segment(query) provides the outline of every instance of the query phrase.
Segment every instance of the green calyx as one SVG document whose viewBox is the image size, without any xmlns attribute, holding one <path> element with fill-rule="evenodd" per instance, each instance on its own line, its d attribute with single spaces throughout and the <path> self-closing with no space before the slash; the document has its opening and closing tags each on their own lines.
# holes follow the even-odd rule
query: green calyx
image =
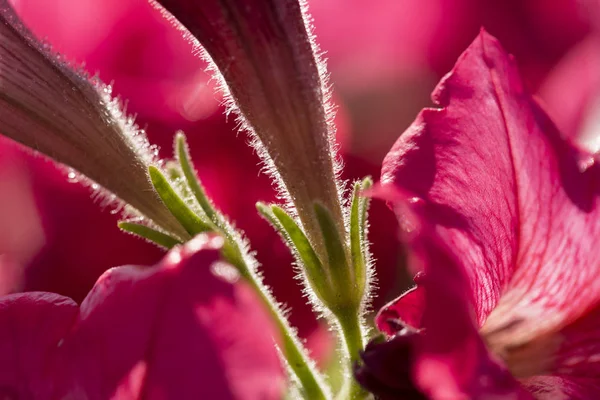
<svg viewBox="0 0 600 400">
<path fill-rule="evenodd" d="M 306 278 L 307 284 L 321 302 L 332 314 L 347 313 L 349 309 L 358 314 L 367 294 L 368 275 L 368 254 L 366 241 L 368 198 L 360 196 L 361 192 L 372 186 L 372 180 L 368 177 L 355 183 L 350 206 L 349 221 L 350 225 L 348 242 L 339 231 L 329 210 L 320 203 L 314 203 L 314 211 L 326 246 L 327 260 L 320 259 L 305 233 L 296 220 L 280 207 L 276 205 L 257 204 L 258 211 L 281 235 L 294 254 L 297 262 Z"/>
<path fill-rule="evenodd" d="M 368 218 L 369 197 L 361 196 L 361 192 L 365 191 L 372 187 L 373 181 L 369 176 L 354 184 L 352 198 L 350 208 L 350 250 L 352 262 L 351 264 L 353 271 L 355 289 L 359 292 L 364 293 L 367 291 L 368 279 L 368 272 L 369 256 L 367 235 L 368 225 Z"/>
<path fill-rule="evenodd" d="M 369 199 L 360 194 L 372 186 L 372 179 L 368 177 L 354 184 L 348 212 L 348 232 L 340 232 L 330 211 L 321 203 L 315 202 L 313 206 L 315 215 L 325 245 L 326 259 L 320 258 L 298 221 L 279 206 L 257 203 L 257 210 L 280 234 L 295 256 L 297 265 L 301 271 L 308 293 L 314 294 L 313 303 L 316 309 L 330 316 L 329 321 L 337 332 L 346 354 L 346 380 L 337 398 L 344 399 L 362 399 L 367 395 L 351 376 L 352 367 L 357 361 L 366 339 L 366 329 L 362 320 L 369 293 L 369 256 L 367 236 L 367 215 Z"/>
<path fill-rule="evenodd" d="M 164 248 L 169 249 L 179 244 L 182 244 L 182 241 L 170 235 L 148 226 L 130 221 L 120 221 L 117 226 L 122 230 L 133 234 L 139 236 Z"/>
<path fill-rule="evenodd" d="M 244 261 L 243 251 L 240 246 L 240 237 L 222 214 L 213 206 L 197 176 L 190 158 L 185 136 L 180 131 L 175 138 L 175 160 L 167 162 L 163 168 L 152 166 L 148 167 L 148 174 L 155 191 L 172 214 L 192 237 L 203 232 L 213 232 L 221 235 L 226 239 L 222 250 L 223 258 L 236 267 L 243 276 L 248 276 L 248 267 Z M 167 233 L 158 231 L 152 227 L 130 221 L 120 221 L 119 228 L 142 237 L 162 247 L 169 248 L 184 242 Z"/>
<path fill-rule="evenodd" d="M 195 212 L 189 206 L 175 190 L 171 183 L 159 168 L 151 165 L 148 170 L 151 181 L 154 188 L 163 202 L 189 234 L 193 236 L 200 233 L 212 231 L 212 228 L 209 222 L 204 220 Z"/>
<path fill-rule="evenodd" d="M 310 286 L 319 300 L 325 304 L 329 303 L 334 300 L 335 295 L 331 288 L 331 279 L 327 271 L 324 267 L 304 232 L 298 225 L 294 219 L 281 208 L 276 205 L 266 205 L 262 203 L 257 203 L 257 209 L 261 215 L 273 225 L 293 252 L 296 259 L 303 270 Z"/>
</svg>

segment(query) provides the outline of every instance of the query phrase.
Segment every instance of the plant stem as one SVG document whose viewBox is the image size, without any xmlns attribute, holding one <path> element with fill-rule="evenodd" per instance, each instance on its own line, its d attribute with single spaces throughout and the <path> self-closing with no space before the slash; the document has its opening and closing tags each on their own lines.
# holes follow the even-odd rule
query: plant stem
<svg viewBox="0 0 600 400">
<path fill-rule="evenodd" d="M 353 372 L 354 364 L 358 361 L 360 353 L 363 349 L 363 333 L 359 317 L 359 313 L 355 310 L 347 310 L 335 314 L 339 322 L 343 339 L 348 355 L 348 360 L 346 378 L 342 389 L 336 398 L 343 400 L 349 399 L 354 400 L 366 398 L 367 393 L 356 381 L 353 376 Z"/>
<path fill-rule="evenodd" d="M 263 287 L 261 291 L 261 289 L 255 285 L 256 290 L 260 295 L 263 302 L 267 307 L 277 325 L 282 337 L 282 351 L 287 361 L 289 366 L 293 371 L 300 382 L 306 399 L 312 399 L 325 400 L 329 398 L 328 393 L 324 388 L 324 383 L 314 368 L 311 361 L 307 355 L 305 350 L 293 330 L 270 294 L 266 293 Z"/>
<path fill-rule="evenodd" d="M 252 287 L 266 307 L 275 323 L 281 335 L 282 344 L 281 350 L 287 362 L 289 367 L 293 372 L 301 385 L 301 389 L 306 399 L 315 400 L 326 400 L 330 399 L 329 391 L 322 378 L 316 369 L 301 342 L 274 298 L 268 288 L 264 286 L 259 275 L 254 272 L 249 266 L 237 242 L 233 241 L 233 257 L 227 257 L 229 262 L 237 268 L 245 279 Z"/>
</svg>

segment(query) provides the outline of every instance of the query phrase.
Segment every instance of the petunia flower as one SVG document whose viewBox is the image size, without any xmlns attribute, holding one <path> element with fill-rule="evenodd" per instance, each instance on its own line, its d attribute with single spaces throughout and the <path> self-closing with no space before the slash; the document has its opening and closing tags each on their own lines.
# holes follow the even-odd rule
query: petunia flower
<svg viewBox="0 0 600 400">
<path fill-rule="evenodd" d="M 594 240 L 600 234 L 599 171 L 589 154 L 584 154 L 566 141 L 523 85 L 514 62 L 493 37 L 482 31 L 435 90 L 432 98 L 440 108 L 423 110 L 409 129 L 398 140 L 384 160 L 379 195 L 393 203 L 411 252 L 411 263 L 418 285 L 379 311 L 376 321 L 378 328 L 388 336 L 389 342 L 369 344 L 364 355 L 364 364 L 355 371 L 360 382 L 385 398 L 476 399 L 564 398 L 587 399 L 600 397 L 600 352 L 600 282 L 598 278 L 600 251 Z"/>
<path fill-rule="evenodd" d="M 280 399 L 284 388 L 285 377 L 273 339 L 275 328 L 253 291 L 241 281 L 236 282 L 233 268 L 219 260 L 222 239 L 216 236 L 200 235 L 186 244 L 169 252 L 159 264 L 149 269 L 132 266 L 113 268 L 101 277 L 79 308 L 71 299 L 53 293 L 33 292 L 5 296 L 0 299 L 0 393 L 3 398 L 72 399 Z"/>
</svg>

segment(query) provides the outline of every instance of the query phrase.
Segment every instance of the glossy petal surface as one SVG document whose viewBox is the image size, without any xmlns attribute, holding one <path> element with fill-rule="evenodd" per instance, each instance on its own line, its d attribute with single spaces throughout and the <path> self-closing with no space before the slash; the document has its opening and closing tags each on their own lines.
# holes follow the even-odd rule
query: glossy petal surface
<svg viewBox="0 0 600 400">
<path fill-rule="evenodd" d="M 0 302 L 0 316 L 7 333 L 1 336 L 0 345 L 14 350 L 3 352 L 3 357 L 14 357 L 2 365 L 24 365 L 18 375 L 11 369 L 0 370 L 1 387 L 8 393 L 27 397 L 33 392 L 37 398 L 136 399 L 195 399 L 200 398 L 223 399 L 280 399 L 285 382 L 283 370 L 274 343 L 274 328 L 251 289 L 241 282 L 231 283 L 235 276 L 227 265 L 219 261 L 220 238 L 201 235 L 185 245 L 171 251 L 158 266 L 149 268 L 129 266 L 110 269 L 102 276 L 77 312 L 76 303 L 54 294 L 40 293 L 7 296 Z"/>
<path fill-rule="evenodd" d="M 54 364 L 56 354 L 58 350 L 58 345 L 67 333 L 77 315 L 77 304 L 70 299 L 52 293 L 32 292 L 31 293 L 10 295 L 0 298 L 0 397 L 10 399 L 31 399 L 49 400 L 54 389 L 55 380 L 53 375 L 56 371 Z"/>
<path fill-rule="evenodd" d="M 385 333 L 402 331 L 403 316 L 417 316 L 421 329 L 413 340 L 411 375 L 420 390 L 432 399 L 477 399 L 489 396 L 512 399 L 527 399 L 527 395 L 507 369 L 490 354 L 478 331 L 469 280 L 459 259 L 446 244 L 447 240 L 443 232 L 438 232 L 426 220 L 423 202 L 417 201 L 394 189 L 379 189 L 377 196 L 386 198 L 393 205 L 399 219 L 402 223 L 405 240 L 410 250 L 409 264 L 421 272 L 417 280 L 419 285 L 418 289 L 407 293 L 405 302 L 393 303 L 378 314 L 376 323 Z M 398 369 L 407 362 L 401 347 L 397 354 Z M 407 305 L 408 312 L 403 314 L 402 305 Z M 407 378 L 399 376 L 400 381 Z"/>
</svg>

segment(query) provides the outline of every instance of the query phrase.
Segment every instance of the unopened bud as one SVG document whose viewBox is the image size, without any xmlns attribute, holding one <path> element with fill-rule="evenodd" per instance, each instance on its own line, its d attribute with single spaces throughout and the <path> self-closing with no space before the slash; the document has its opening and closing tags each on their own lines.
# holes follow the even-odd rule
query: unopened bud
<svg viewBox="0 0 600 400">
<path fill-rule="evenodd" d="M 264 1 L 260 0 L 233 0 L 229 1 L 209 0 L 197 1 L 175 0 L 158 0 L 160 4 L 176 18 L 200 43 L 224 79 L 223 89 L 228 95 L 230 110 L 239 111 L 242 125 L 253 135 L 255 146 L 272 175 L 276 177 L 283 194 L 289 194 L 289 199 L 295 207 L 307 235 L 322 258 L 326 253 L 313 207 L 316 201 L 332 212 L 339 233 L 345 233 L 340 196 L 340 185 L 337 177 L 338 167 L 335 160 L 334 129 L 331 120 L 332 113 L 328 104 L 324 63 L 320 61 L 307 24 L 307 18 L 297 0 Z M 179 23 L 171 19 L 181 29 Z"/>
<path fill-rule="evenodd" d="M 148 166 L 156 161 L 156 150 L 149 145 L 143 133 L 123 114 L 119 102 L 110 96 L 110 87 L 102 84 L 98 79 L 91 79 L 82 71 L 76 70 L 50 51 L 49 47 L 37 41 L 17 17 L 7 0 L 0 0 L 0 133 L 24 145 L 76 170 L 115 195 L 165 230 L 183 238 L 190 237 L 163 204 L 154 191 L 147 175 Z"/>
</svg>

